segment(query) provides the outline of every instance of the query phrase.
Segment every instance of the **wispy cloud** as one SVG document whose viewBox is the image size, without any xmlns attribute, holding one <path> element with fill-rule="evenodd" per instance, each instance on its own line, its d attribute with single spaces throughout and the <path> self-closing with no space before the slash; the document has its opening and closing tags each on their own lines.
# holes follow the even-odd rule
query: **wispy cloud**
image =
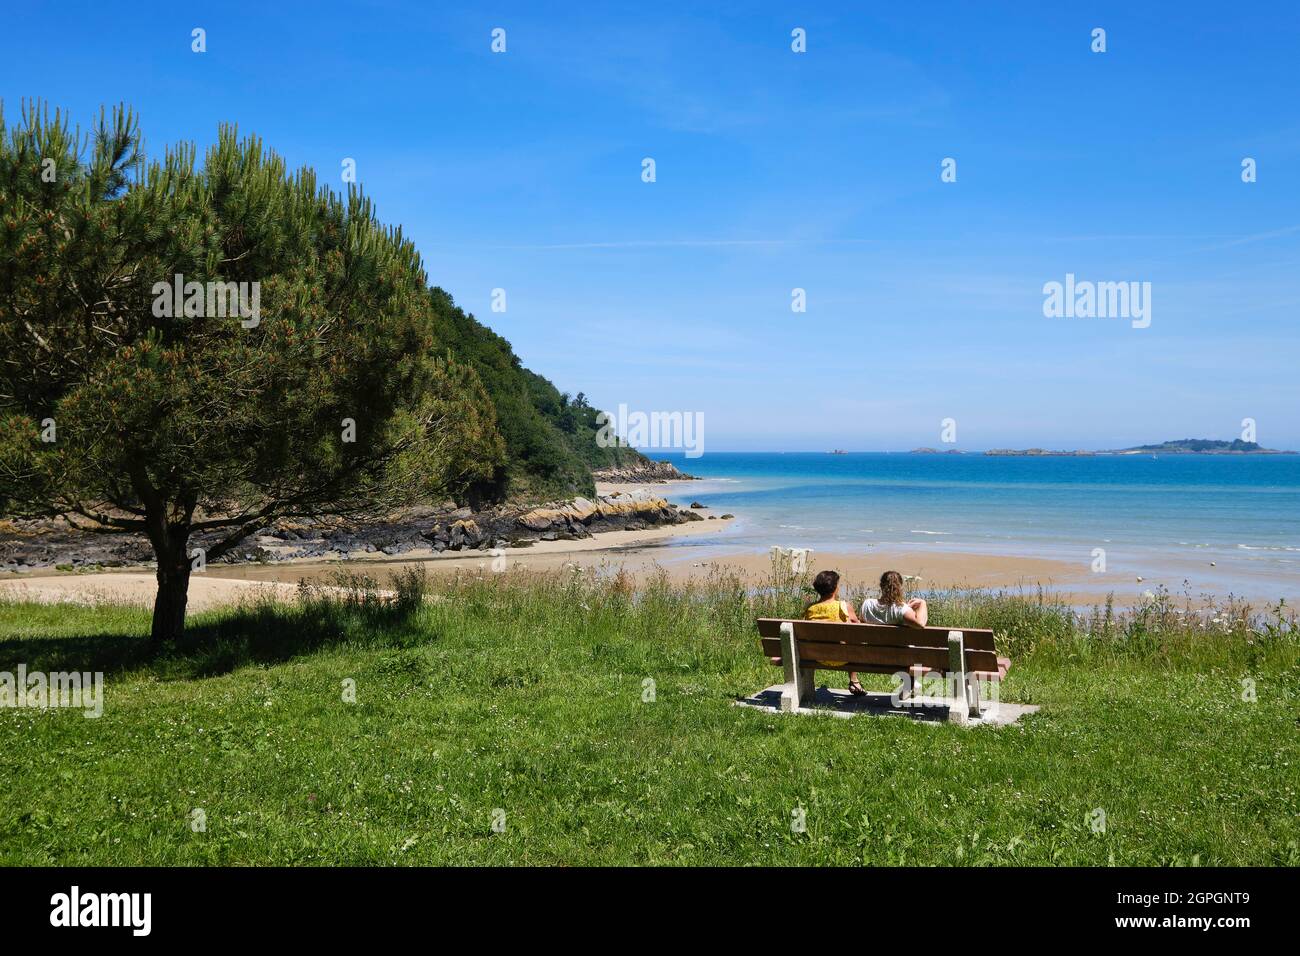
<svg viewBox="0 0 1300 956">
<path fill-rule="evenodd" d="M 1267 241 L 1300 233 L 1300 224 L 1239 237 L 1227 242 L 1194 250 L 1194 252 L 1206 252 L 1219 251 L 1244 245 Z"/>
</svg>

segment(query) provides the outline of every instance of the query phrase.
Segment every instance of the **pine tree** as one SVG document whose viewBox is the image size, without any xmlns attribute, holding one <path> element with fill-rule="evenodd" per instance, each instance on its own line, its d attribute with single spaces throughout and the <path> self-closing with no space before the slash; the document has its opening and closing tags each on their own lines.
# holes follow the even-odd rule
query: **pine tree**
<svg viewBox="0 0 1300 956">
<path fill-rule="evenodd" d="M 11 131 L 0 112 L 0 512 L 22 517 L 62 517 L 77 528 L 146 534 L 156 555 L 158 587 L 151 634 L 155 642 L 179 638 L 183 631 L 194 534 L 218 535 L 203 557 L 213 561 L 258 529 L 285 517 L 378 515 L 410 501 L 452 496 L 498 471 L 505 455 L 493 408 L 475 372 L 445 354 L 437 341 L 426 277 L 417 252 L 399 229 L 381 226 L 370 203 L 354 186 L 343 197 L 320 185 L 309 168 L 290 174 L 278 155 L 224 125 L 199 167 L 193 146 L 170 147 L 158 161 L 144 160 L 137 120 L 125 107 L 101 114 L 92 136 L 81 137 L 58 112 L 30 105 Z"/>
</svg>

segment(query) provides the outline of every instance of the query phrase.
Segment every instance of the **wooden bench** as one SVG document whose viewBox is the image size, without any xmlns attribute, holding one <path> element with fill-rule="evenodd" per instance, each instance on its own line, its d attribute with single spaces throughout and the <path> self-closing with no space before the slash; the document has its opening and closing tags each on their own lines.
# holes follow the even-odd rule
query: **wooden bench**
<svg viewBox="0 0 1300 956">
<path fill-rule="evenodd" d="M 993 632 L 986 629 L 894 626 L 760 618 L 757 623 L 764 655 L 784 666 L 785 684 L 780 704 L 782 711 L 796 711 L 800 705 L 812 702 L 816 669 L 891 674 L 907 671 L 911 676 L 914 697 L 923 673 L 937 672 L 949 679 L 954 691 L 948 719 L 961 723 L 979 715 L 979 681 L 1001 681 L 1010 666 L 1010 659 L 996 657 Z"/>
</svg>

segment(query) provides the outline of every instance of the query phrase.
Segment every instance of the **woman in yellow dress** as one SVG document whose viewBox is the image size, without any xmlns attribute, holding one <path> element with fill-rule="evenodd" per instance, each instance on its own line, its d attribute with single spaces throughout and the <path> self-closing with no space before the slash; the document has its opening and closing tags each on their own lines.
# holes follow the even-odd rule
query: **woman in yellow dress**
<svg viewBox="0 0 1300 956">
<path fill-rule="evenodd" d="M 844 623 L 861 623 L 850 604 L 838 598 L 839 574 L 831 569 L 817 573 L 813 583 L 813 587 L 820 599 L 807 606 L 804 613 L 804 619 L 812 621 L 826 621 Z M 849 692 L 855 696 L 863 696 L 866 692 L 860 683 L 856 672 L 849 672 Z"/>
</svg>

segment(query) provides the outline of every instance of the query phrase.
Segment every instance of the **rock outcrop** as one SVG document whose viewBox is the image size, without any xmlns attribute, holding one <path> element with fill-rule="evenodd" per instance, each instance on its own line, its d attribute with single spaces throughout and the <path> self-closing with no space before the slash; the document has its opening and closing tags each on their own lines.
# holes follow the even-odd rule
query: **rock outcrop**
<svg viewBox="0 0 1300 956">
<path fill-rule="evenodd" d="M 616 483 L 659 483 L 680 480 L 696 480 L 696 477 L 682 472 L 669 462 L 646 459 L 642 463 L 614 467 L 593 471 L 593 477 L 597 482 Z"/>
<path fill-rule="evenodd" d="M 454 507 L 413 509 L 386 521 L 362 522 L 331 521 L 309 522 L 282 522 L 244 540 L 238 548 L 219 559 L 218 563 L 285 560 L 296 558 L 334 559 L 369 553 L 397 555 L 424 547 L 440 552 L 527 545 L 539 541 L 580 539 L 611 530 L 637 530 L 703 520 L 699 514 L 679 508 L 645 489 L 532 507 L 502 506 L 479 512 Z M 104 567 L 148 564 L 154 556 L 146 539 L 136 535 L 107 536 L 75 531 L 63 522 L 5 522 L 0 525 L 0 571 L 22 571 L 48 567 Z M 191 538 L 192 549 L 216 543 L 220 534 Z"/>
</svg>

